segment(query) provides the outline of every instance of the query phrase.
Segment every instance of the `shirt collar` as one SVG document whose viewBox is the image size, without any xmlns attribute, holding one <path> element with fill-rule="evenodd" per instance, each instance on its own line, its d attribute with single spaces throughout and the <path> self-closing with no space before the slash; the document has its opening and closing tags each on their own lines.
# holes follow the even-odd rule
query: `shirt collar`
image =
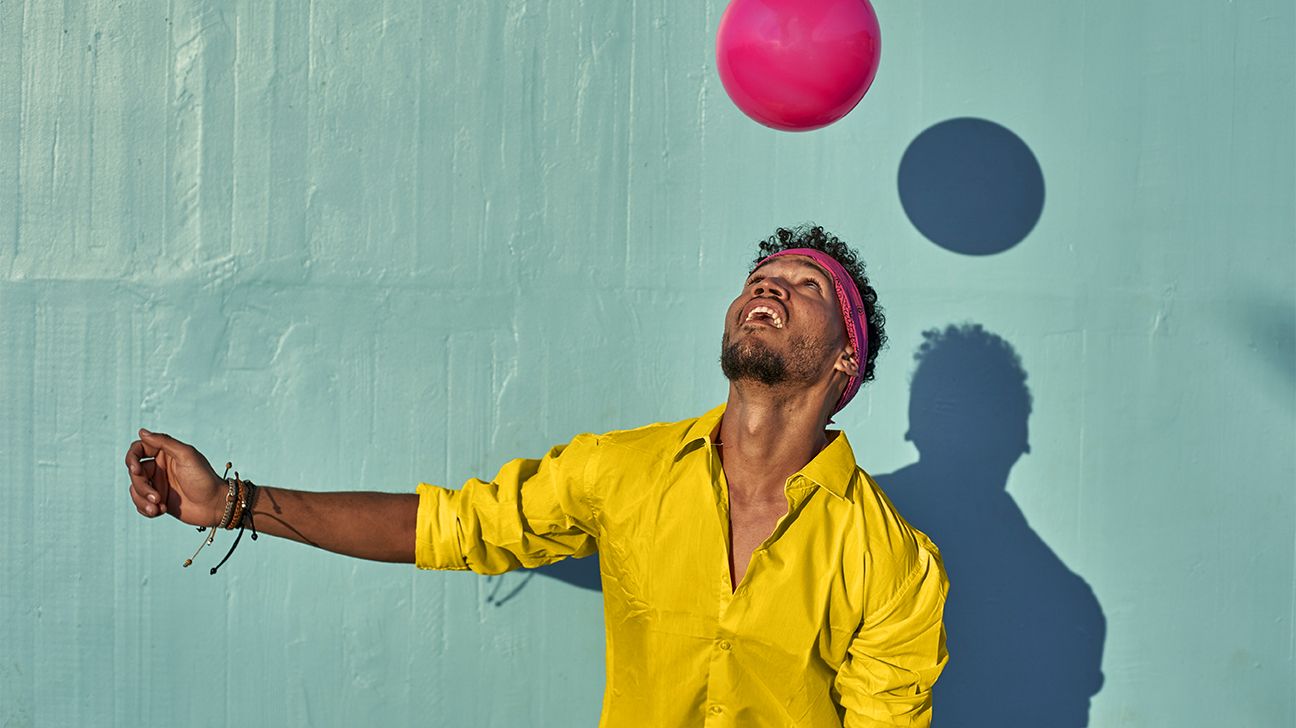
<svg viewBox="0 0 1296 728">
<path fill-rule="evenodd" d="M 685 434 L 676 452 L 677 456 L 692 444 L 699 442 L 711 442 L 713 436 L 726 407 L 725 403 L 721 403 L 697 419 Z"/>
<path fill-rule="evenodd" d="M 847 498 L 847 490 L 855 475 L 857 465 L 853 451 L 844 432 L 828 430 L 832 441 L 791 478 L 802 477 L 843 499 Z M 677 457 L 695 443 L 710 443 L 727 405 L 722 403 L 698 418 L 690 427 L 682 439 L 676 453 Z"/>
<path fill-rule="evenodd" d="M 847 498 L 847 490 L 856 474 L 857 464 L 853 451 L 844 432 L 829 430 L 829 435 L 832 439 L 827 446 L 816 455 L 798 474 L 822 487 L 843 499 Z"/>
</svg>

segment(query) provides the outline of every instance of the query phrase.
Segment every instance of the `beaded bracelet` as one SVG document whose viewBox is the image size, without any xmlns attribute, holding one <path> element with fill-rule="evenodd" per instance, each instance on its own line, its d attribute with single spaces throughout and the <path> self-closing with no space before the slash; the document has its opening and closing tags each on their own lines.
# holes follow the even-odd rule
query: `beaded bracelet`
<svg viewBox="0 0 1296 728">
<path fill-rule="evenodd" d="M 239 531 L 230 549 L 217 565 L 210 569 L 210 574 L 215 575 L 220 567 L 228 560 L 241 540 L 245 528 L 250 525 L 252 529 L 252 539 L 256 540 L 258 536 L 252 516 L 256 487 L 251 481 L 242 479 L 236 470 L 234 479 L 227 477 L 233 464 L 227 462 L 225 472 L 222 477 L 228 484 L 226 506 L 220 521 L 210 527 L 210 531 L 191 558 L 185 560 L 181 566 L 189 567 L 203 547 L 213 543 L 217 529 L 233 530 L 237 524 Z M 201 526 L 196 529 L 200 532 L 208 530 L 207 526 Z"/>
<path fill-rule="evenodd" d="M 232 530 L 241 522 L 243 511 L 246 505 L 247 488 L 240 485 L 237 489 L 238 495 L 236 499 L 232 516 L 230 521 L 225 527 L 226 530 Z M 238 474 L 236 470 L 236 480 L 238 480 Z"/>
<path fill-rule="evenodd" d="M 192 564 L 194 560 L 204 547 L 214 542 L 215 533 L 221 524 L 219 523 L 212 526 L 208 536 L 204 538 L 200 545 L 193 555 L 182 563 L 182 567 L 186 568 Z M 231 503 L 230 494 L 227 493 L 226 511 L 221 520 L 222 524 L 229 517 L 230 513 Z M 226 462 L 225 474 L 221 477 L 228 482 L 228 475 L 229 471 L 232 467 L 232 463 Z M 209 529 L 205 526 L 199 526 L 196 530 L 200 533 Z M 230 482 L 231 490 L 235 487 Z"/>
<path fill-rule="evenodd" d="M 222 518 L 217 527 L 224 529 L 228 527 L 231 520 L 237 499 L 238 491 L 236 480 L 226 479 L 228 484 L 228 489 L 225 509 Z"/>
</svg>

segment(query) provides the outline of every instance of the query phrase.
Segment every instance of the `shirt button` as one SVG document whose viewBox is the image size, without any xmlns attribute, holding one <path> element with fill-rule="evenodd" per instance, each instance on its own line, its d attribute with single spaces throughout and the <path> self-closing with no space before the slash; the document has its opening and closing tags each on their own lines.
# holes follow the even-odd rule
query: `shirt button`
<svg viewBox="0 0 1296 728">
<path fill-rule="evenodd" d="M 709 710 L 711 714 L 715 715 L 719 715 L 723 712 L 723 708 L 719 705 L 712 705 Z"/>
<path fill-rule="evenodd" d="M 727 651 L 731 650 L 732 645 L 729 641 L 725 640 L 721 640 L 718 645 L 722 650 Z"/>
</svg>

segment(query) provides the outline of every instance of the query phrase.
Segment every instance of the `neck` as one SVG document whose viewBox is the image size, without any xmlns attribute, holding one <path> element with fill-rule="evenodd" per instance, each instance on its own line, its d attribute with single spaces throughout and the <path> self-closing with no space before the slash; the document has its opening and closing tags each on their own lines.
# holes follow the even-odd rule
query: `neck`
<svg viewBox="0 0 1296 728">
<path fill-rule="evenodd" d="M 760 483 L 760 489 L 768 492 L 769 497 L 782 497 L 782 483 L 791 475 L 811 461 L 829 442 L 824 428 L 831 413 L 832 402 L 825 403 L 823 391 L 781 392 L 768 387 L 731 382 L 727 406 L 719 428 L 722 462 L 730 478 L 731 482 Z"/>
</svg>

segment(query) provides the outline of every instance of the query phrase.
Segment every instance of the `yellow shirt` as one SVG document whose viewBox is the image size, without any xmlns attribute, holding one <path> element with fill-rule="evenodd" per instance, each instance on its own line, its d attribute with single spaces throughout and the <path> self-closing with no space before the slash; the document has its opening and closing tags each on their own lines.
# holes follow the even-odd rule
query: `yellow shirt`
<svg viewBox="0 0 1296 728">
<path fill-rule="evenodd" d="M 697 419 L 599 435 L 581 435 L 538 460 L 513 460 L 492 481 L 470 480 L 458 492 L 420 483 L 416 559 L 420 569 L 468 569 L 489 574 L 599 553 L 605 607 L 607 675 L 601 726 L 928 726 L 931 719 L 931 687 L 947 660 L 942 614 L 948 584 L 936 546 L 902 519 L 872 479 L 858 467 L 845 435 L 839 433 L 814 459 L 785 482 L 788 513 L 754 554 L 742 582 L 732 591 L 728 560 L 729 530 L 727 486 L 712 436 L 725 408 L 721 406 Z"/>
</svg>

